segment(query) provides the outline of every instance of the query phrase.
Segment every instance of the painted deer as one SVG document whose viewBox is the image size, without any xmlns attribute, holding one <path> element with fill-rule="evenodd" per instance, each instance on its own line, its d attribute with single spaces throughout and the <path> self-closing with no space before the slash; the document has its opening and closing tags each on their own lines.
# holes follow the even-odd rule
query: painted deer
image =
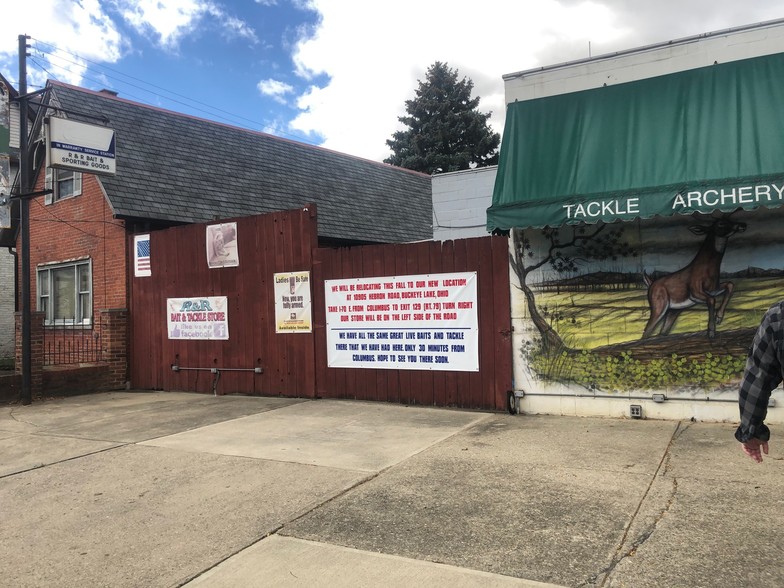
<svg viewBox="0 0 784 588">
<path fill-rule="evenodd" d="M 643 278 L 648 287 L 647 295 L 650 308 L 650 316 L 643 333 L 643 339 L 652 336 L 656 328 L 661 325 L 659 334 L 668 335 L 681 311 L 697 304 L 705 304 L 708 308 L 708 335 L 711 339 L 715 337 L 716 327 L 723 319 L 725 311 L 734 289 L 733 282 L 719 282 L 720 268 L 729 237 L 734 234 L 745 231 L 746 223 L 735 222 L 727 218 L 719 218 L 710 225 L 694 225 L 688 228 L 697 235 L 705 235 L 705 239 L 693 260 L 682 269 L 654 280 L 643 271 Z M 716 308 L 718 296 L 723 296 L 720 305 Z"/>
</svg>

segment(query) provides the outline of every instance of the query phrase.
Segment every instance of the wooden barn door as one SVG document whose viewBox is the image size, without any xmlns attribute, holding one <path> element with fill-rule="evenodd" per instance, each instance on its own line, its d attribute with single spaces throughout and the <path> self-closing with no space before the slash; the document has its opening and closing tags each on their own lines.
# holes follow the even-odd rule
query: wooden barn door
<svg viewBox="0 0 784 588">
<path fill-rule="evenodd" d="M 386 401 L 397 403 L 502 410 L 506 408 L 508 392 L 512 389 L 512 370 L 510 288 L 508 258 L 508 242 L 505 237 L 488 237 L 451 241 L 317 250 L 314 254 L 314 314 L 316 318 L 316 362 L 318 395 L 322 397 Z M 477 271 L 477 292 L 479 332 L 479 371 L 449 371 L 328 367 L 328 359 L 324 281 L 337 279 L 441 274 Z"/>
<path fill-rule="evenodd" d="M 129 236 L 130 338 L 130 370 L 132 386 L 139 389 L 175 390 L 222 394 L 234 393 L 312 397 L 316 394 L 314 333 L 276 333 L 273 277 L 275 273 L 311 271 L 312 252 L 317 245 L 315 206 L 303 209 L 221 221 L 236 224 L 236 241 L 239 266 L 211 268 L 207 264 L 206 227 L 217 223 L 187 225 L 150 233 L 150 276 L 136 277 L 134 270 L 134 236 Z M 192 340 L 170 339 L 167 328 L 167 300 L 182 298 L 204 299 L 227 296 L 228 340 Z"/>
</svg>

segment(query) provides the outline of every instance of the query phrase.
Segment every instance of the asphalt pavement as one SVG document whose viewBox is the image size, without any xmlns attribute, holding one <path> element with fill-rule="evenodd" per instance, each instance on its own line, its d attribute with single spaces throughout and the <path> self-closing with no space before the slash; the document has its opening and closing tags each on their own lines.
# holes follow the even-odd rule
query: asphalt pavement
<svg viewBox="0 0 784 588">
<path fill-rule="evenodd" d="M 269 398 L 154 392 L 116 392 L 37 401 L 29 406 L 0 406 L 0 586 L 223 587 L 250 586 L 421 586 L 784 587 L 784 454 L 774 429 L 770 455 L 760 465 L 743 456 L 732 436 L 735 424 L 518 415 L 352 401 Z"/>
</svg>

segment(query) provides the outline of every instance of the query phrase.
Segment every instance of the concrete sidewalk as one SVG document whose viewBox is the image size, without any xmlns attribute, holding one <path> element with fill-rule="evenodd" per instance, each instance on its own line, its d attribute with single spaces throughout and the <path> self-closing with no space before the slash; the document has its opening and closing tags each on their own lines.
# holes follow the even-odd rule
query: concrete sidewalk
<svg viewBox="0 0 784 588">
<path fill-rule="evenodd" d="M 0 584 L 12 586 L 474 586 L 784 586 L 784 461 L 775 431 L 771 455 L 759 466 L 741 454 L 730 424 L 688 423 L 510 415 L 360 402 L 132 392 L 89 395 L 0 408 L 0 548 Z"/>
</svg>

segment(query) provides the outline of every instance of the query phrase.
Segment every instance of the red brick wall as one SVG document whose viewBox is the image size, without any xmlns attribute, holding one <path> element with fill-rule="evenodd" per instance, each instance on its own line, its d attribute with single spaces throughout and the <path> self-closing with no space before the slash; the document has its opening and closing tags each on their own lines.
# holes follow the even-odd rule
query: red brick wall
<svg viewBox="0 0 784 588">
<path fill-rule="evenodd" d="M 31 318 L 31 396 L 35 399 L 44 394 L 48 396 L 61 396 L 71 394 L 79 394 L 98 391 L 124 389 L 128 376 L 127 348 L 128 344 L 128 309 L 101 309 L 96 312 L 96 324 L 102 328 L 102 363 L 73 365 L 51 366 L 43 366 L 43 312 L 33 312 Z M 0 402 L 8 402 L 18 400 L 22 392 L 21 361 L 21 312 L 16 312 L 15 316 L 17 336 L 16 341 L 16 374 L 0 376 Z"/>
<path fill-rule="evenodd" d="M 94 365 L 77 367 L 71 366 L 53 366 L 43 370 L 43 386 L 46 396 L 58 397 L 62 396 L 75 395 L 107 390 L 115 390 L 122 387 L 109 385 L 108 382 L 112 379 L 109 373 L 111 369 L 108 365 L 103 364 L 99 365 Z"/>
<path fill-rule="evenodd" d="M 43 328 L 44 314 L 41 312 L 31 311 L 30 338 L 30 359 L 31 389 L 34 394 L 41 390 L 42 382 L 43 356 Z M 15 312 L 15 373 L 21 376 L 23 363 L 22 360 L 22 312 Z"/>
<path fill-rule="evenodd" d="M 96 177 L 88 174 L 83 174 L 81 195 L 46 205 L 44 195 L 33 199 L 30 204 L 31 308 L 37 309 L 36 269 L 39 264 L 88 257 L 92 260 L 92 302 L 94 322 L 93 331 L 86 329 L 83 336 L 91 336 L 101 330 L 98 310 L 109 308 L 128 308 L 125 228 L 122 220 L 113 219 L 111 210 Z M 42 169 L 36 186 L 37 190 L 44 190 L 44 174 Z"/>
<path fill-rule="evenodd" d="M 9 403 L 19 401 L 21 394 L 22 385 L 21 378 L 21 374 L 0 374 L 0 403 Z"/>
<path fill-rule="evenodd" d="M 102 331 L 102 360 L 108 364 L 108 370 L 105 381 L 101 383 L 101 388 L 112 389 L 118 389 L 123 387 L 128 379 L 128 332 L 129 316 L 128 309 L 104 309 L 100 311 L 100 320 Z"/>
<path fill-rule="evenodd" d="M 44 395 L 48 397 L 58 397 L 119 389 L 121 387 L 112 385 L 111 366 L 105 364 L 76 367 L 72 366 L 56 366 L 45 368 L 41 371 L 42 383 L 42 389 L 32 389 L 32 398 L 34 402 Z M 14 403 L 19 401 L 22 388 L 22 378 L 20 374 L 0 375 L 0 403 Z"/>
</svg>

